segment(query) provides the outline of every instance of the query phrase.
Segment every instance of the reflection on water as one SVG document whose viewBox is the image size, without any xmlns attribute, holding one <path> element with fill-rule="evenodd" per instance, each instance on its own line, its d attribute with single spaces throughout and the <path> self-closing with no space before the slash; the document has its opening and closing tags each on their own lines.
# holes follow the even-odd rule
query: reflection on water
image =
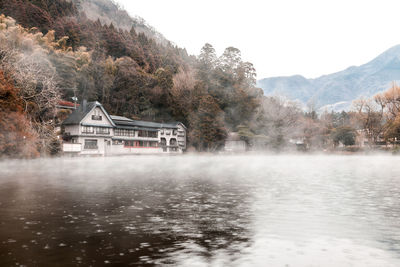
<svg viewBox="0 0 400 267">
<path fill-rule="evenodd" d="M 400 266 L 400 159 L 395 157 L 247 156 L 184 156 L 164 157 L 139 156 L 135 157 L 56 159 L 0 162 L 0 266 L 48 266 L 65 265 L 96 266 L 105 264 L 114 265 L 160 265 L 169 264 L 181 266 Z"/>
</svg>

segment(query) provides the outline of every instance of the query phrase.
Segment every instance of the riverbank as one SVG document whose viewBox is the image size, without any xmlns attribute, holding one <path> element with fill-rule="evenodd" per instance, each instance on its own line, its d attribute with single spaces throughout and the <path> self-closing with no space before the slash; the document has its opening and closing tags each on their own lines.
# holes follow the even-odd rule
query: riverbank
<svg viewBox="0 0 400 267">
<path fill-rule="evenodd" d="M 73 159 L 85 161 L 87 159 L 106 159 L 143 158 L 164 158 L 164 159 L 172 157 L 183 158 L 196 158 L 219 157 L 261 157 L 265 156 L 270 157 L 299 157 L 326 156 L 352 156 L 356 157 L 358 156 L 367 157 L 380 156 L 395 157 L 400 156 L 398 152 L 387 150 L 359 150 L 355 151 L 351 150 L 341 150 L 319 151 L 315 150 L 313 151 L 250 151 L 238 153 L 228 152 L 190 152 L 178 154 L 141 154 L 119 155 L 110 155 L 106 156 L 98 155 L 73 156 L 67 155 L 60 155 L 46 156 L 31 158 L 14 158 L 4 157 L 0 158 L 0 162 L 8 162 L 15 161 L 13 162 L 38 161 L 56 159 Z"/>
</svg>

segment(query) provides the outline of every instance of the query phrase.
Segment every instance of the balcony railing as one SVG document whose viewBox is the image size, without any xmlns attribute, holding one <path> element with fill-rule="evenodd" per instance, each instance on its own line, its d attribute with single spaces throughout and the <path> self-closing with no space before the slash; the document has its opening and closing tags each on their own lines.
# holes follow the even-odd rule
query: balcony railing
<svg viewBox="0 0 400 267">
<path fill-rule="evenodd" d="M 92 135 L 96 134 L 97 135 L 110 135 L 111 132 L 109 131 L 82 131 L 82 134 L 87 134 Z"/>
<path fill-rule="evenodd" d="M 96 134 L 99 135 L 110 135 L 110 131 L 96 131 Z"/>
</svg>

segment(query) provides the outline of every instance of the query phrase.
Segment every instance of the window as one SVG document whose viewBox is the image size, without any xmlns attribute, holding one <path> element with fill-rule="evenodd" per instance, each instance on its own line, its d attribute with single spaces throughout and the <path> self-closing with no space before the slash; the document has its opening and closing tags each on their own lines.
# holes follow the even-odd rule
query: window
<svg viewBox="0 0 400 267">
<path fill-rule="evenodd" d="M 158 131 L 151 131 L 139 130 L 138 135 L 140 137 L 144 137 L 157 138 L 158 136 Z"/>
<path fill-rule="evenodd" d="M 147 137 L 147 132 L 143 130 L 139 130 L 138 135 L 140 137 Z"/>
<path fill-rule="evenodd" d="M 177 135 L 177 131 L 178 130 L 174 129 L 172 134 L 175 135 Z"/>
<path fill-rule="evenodd" d="M 135 132 L 134 130 L 122 129 L 115 129 L 115 135 L 118 136 L 128 136 L 133 137 L 135 136 Z"/>
<path fill-rule="evenodd" d="M 166 146 L 166 139 L 165 138 L 161 138 L 160 145 L 162 146 Z"/>
<path fill-rule="evenodd" d="M 96 120 L 101 121 L 102 120 L 102 116 L 100 115 L 92 115 L 92 120 Z"/>
<path fill-rule="evenodd" d="M 177 144 L 177 140 L 175 138 L 171 138 L 170 142 L 170 146 L 176 146 Z"/>
<path fill-rule="evenodd" d="M 109 128 L 97 127 L 96 129 L 96 133 L 99 134 L 108 134 L 106 135 L 110 134 L 110 130 Z"/>
<path fill-rule="evenodd" d="M 159 137 L 158 136 L 158 132 L 156 131 L 148 131 L 148 137 L 155 138 Z"/>
<path fill-rule="evenodd" d="M 124 144 L 123 140 L 113 140 L 113 145 L 123 145 Z"/>
<path fill-rule="evenodd" d="M 102 120 L 102 118 L 100 110 L 95 109 L 93 114 L 91 118 L 93 119 L 91 120 L 95 120 L 100 121 Z"/>
<path fill-rule="evenodd" d="M 163 135 L 164 133 L 164 129 L 162 129 L 161 131 L 160 129 L 160 134 Z"/>
<path fill-rule="evenodd" d="M 83 126 L 82 133 L 87 134 L 94 134 L 94 128 L 90 126 Z"/>
<path fill-rule="evenodd" d="M 134 145 L 134 141 L 130 141 L 126 140 L 125 142 L 124 140 L 124 146 L 127 147 L 133 147 Z"/>
<path fill-rule="evenodd" d="M 155 148 L 159 146 L 158 142 L 156 141 L 135 141 L 128 140 L 124 141 L 124 146 L 126 147 L 143 148 Z"/>
<path fill-rule="evenodd" d="M 98 149 L 97 142 L 97 140 L 87 139 L 85 139 L 84 148 L 85 149 Z"/>
<path fill-rule="evenodd" d="M 96 134 L 104 134 L 108 135 L 110 134 L 110 130 L 109 128 L 97 127 L 87 126 L 83 126 L 82 131 L 83 134 L 94 134 L 96 131 Z"/>
<path fill-rule="evenodd" d="M 155 147 L 153 148 L 158 147 L 158 142 L 152 141 L 149 142 L 149 147 Z"/>
</svg>

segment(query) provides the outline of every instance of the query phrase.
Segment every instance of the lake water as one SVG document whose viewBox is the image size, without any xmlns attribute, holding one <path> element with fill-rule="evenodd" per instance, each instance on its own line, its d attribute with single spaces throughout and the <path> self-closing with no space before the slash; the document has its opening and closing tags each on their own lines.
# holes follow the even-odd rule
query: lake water
<svg viewBox="0 0 400 267">
<path fill-rule="evenodd" d="M 0 266 L 118 266 L 143 265 L 210 266 L 400 266 L 400 157 L 385 156 L 233 156 L 142 156 L 99 158 L 72 158 L 0 162 Z"/>
</svg>

